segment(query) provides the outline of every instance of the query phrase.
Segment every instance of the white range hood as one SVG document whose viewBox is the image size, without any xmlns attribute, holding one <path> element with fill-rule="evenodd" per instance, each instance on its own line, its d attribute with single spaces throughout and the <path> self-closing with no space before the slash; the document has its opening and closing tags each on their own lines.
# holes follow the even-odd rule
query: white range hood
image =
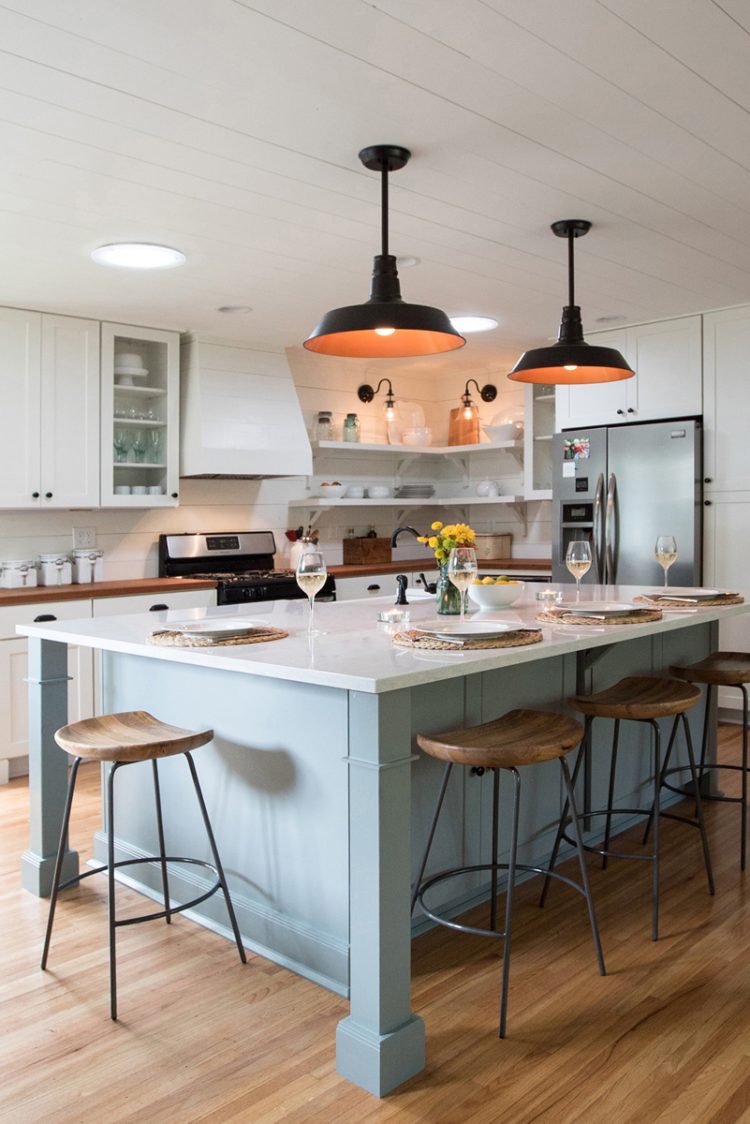
<svg viewBox="0 0 750 1124">
<path fill-rule="evenodd" d="M 181 344 L 181 477 L 274 477 L 310 475 L 312 471 L 312 453 L 295 386 L 284 354 L 256 350 L 210 339 L 188 336 Z"/>
</svg>

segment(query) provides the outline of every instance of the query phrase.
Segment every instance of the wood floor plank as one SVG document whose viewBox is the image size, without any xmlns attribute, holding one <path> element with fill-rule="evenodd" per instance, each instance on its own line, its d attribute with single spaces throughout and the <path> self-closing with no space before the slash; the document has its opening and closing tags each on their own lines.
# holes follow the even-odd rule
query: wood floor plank
<svg viewBox="0 0 750 1124">
<path fill-rule="evenodd" d="M 229 943 L 185 919 L 122 930 L 119 940 L 121 1022 L 109 1021 L 103 880 L 94 879 L 67 897 L 59 910 L 48 973 L 38 967 L 47 904 L 20 889 L 19 860 L 26 843 L 27 789 L 23 779 L 0 788 L 0 950 L 5 971 L 0 979 L 0 1017 L 3 1030 L 4 1079 L 0 1086 L 0 1123 L 5 1124 L 380 1124 L 428 1121 L 437 1124 L 733 1124 L 750 1120 L 750 885 L 738 866 L 738 808 L 714 803 L 706 807 L 717 887 L 715 899 L 708 896 L 696 831 L 671 821 L 663 827 L 662 940 L 651 942 L 649 867 L 615 861 L 605 873 L 592 860 L 591 875 L 608 969 L 607 978 L 598 977 L 582 900 L 556 885 L 545 910 L 538 909 L 538 879 L 518 888 L 507 1040 L 497 1039 L 501 951 L 496 944 L 436 928 L 413 944 L 413 1006 L 426 1021 L 428 1069 L 381 1102 L 336 1076 L 333 1044 L 336 1024 L 348 1011 L 344 1000 L 255 955 L 242 967 Z M 99 824 L 98 768 L 83 767 L 71 841 L 85 859 Z M 728 726 L 721 729 L 722 757 L 739 760 L 740 730 Z M 123 889 L 122 903 L 139 910 L 139 895 Z M 721 785 L 730 792 L 738 779 L 728 774 Z"/>
</svg>

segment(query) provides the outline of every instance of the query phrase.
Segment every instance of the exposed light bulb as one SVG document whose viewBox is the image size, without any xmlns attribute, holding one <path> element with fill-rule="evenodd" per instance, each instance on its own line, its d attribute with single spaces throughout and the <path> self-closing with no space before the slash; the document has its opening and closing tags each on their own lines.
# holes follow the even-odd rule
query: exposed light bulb
<svg viewBox="0 0 750 1124">
<path fill-rule="evenodd" d="M 473 416 L 473 408 L 470 404 L 464 407 L 463 415 L 464 419 L 468 421 L 472 420 Z"/>
<path fill-rule="evenodd" d="M 567 364 L 563 366 L 566 371 L 573 371 L 577 370 L 577 365 L 575 364 Z"/>
<path fill-rule="evenodd" d="M 394 407 L 391 405 L 386 407 L 385 413 L 385 417 L 388 422 L 391 422 L 395 420 L 395 412 Z"/>
<path fill-rule="evenodd" d="M 384 328 L 378 328 L 374 329 L 375 333 L 381 336 L 389 336 L 395 333 L 395 328 L 389 327 Z"/>
</svg>

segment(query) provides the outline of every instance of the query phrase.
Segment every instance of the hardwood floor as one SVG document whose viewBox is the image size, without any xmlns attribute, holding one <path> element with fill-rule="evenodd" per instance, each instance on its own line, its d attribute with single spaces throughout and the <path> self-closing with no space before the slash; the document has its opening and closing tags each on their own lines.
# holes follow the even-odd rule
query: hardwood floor
<svg viewBox="0 0 750 1124">
<path fill-rule="evenodd" d="M 414 941 L 414 1008 L 426 1021 L 428 1069 L 382 1102 L 336 1077 L 333 1045 L 336 1022 L 348 1011 L 345 1001 L 256 956 L 243 968 L 231 944 L 178 916 L 170 928 L 157 923 L 119 931 L 119 1024 L 109 1021 L 103 879 L 91 879 L 59 908 L 47 974 L 37 968 L 47 905 L 19 888 L 19 856 L 26 843 L 26 784 L 17 780 L 0 790 L 0 946 L 4 968 L 0 993 L 3 1059 L 0 1110 L 2 1124 L 85 1124 L 227 1122 L 322 1124 L 429 1121 L 450 1124 L 521 1124 L 582 1121 L 586 1124 L 728 1124 L 750 1119 L 750 905 L 747 877 L 738 872 L 739 810 L 712 802 L 707 809 L 717 886 L 716 898 L 708 897 L 697 832 L 671 821 L 665 824 L 661 940 L 650 941 L 649 867 L 615 862 L 607 872 L 591 869 L 609 976 L 598 977 L 582 900 L 556 885 L 544 912 L 537 909 L 538 880 L 520 887 L 511 976 L 508 1039 L 496 1038 L 501 961 L 494 943 L 437 929 Z M 74 846 L 85 856 L 98 823 L 98 768 L 85 766 L 72 834 Z M 722 756 L 738 757 L 739 728 L 722 727 Z M 123 889 L 122 900 L 141 906 L 138 896 Z"/>
</svg>

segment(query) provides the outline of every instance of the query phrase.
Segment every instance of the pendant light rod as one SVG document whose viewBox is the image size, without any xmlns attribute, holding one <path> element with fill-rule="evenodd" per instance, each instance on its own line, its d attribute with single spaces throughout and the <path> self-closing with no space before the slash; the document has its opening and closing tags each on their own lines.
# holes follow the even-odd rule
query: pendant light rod
<svg viewBox="0 0 750 1124">
<path fill-rule="evenodd" d="M 388 255 L 389 235 L 389 216 L 388 169 L 387 162 L 383 162 L 381 168 L 381 254 L 384 256 Z"/>
<path fill-rule="evenodd" d="M 575 236 L 571 230 L 568 234 L 568 306 L 575 306 L 575 297 L 574 288 L 575 282 L 574 259 L 574 242 Z"/>
</svg>

